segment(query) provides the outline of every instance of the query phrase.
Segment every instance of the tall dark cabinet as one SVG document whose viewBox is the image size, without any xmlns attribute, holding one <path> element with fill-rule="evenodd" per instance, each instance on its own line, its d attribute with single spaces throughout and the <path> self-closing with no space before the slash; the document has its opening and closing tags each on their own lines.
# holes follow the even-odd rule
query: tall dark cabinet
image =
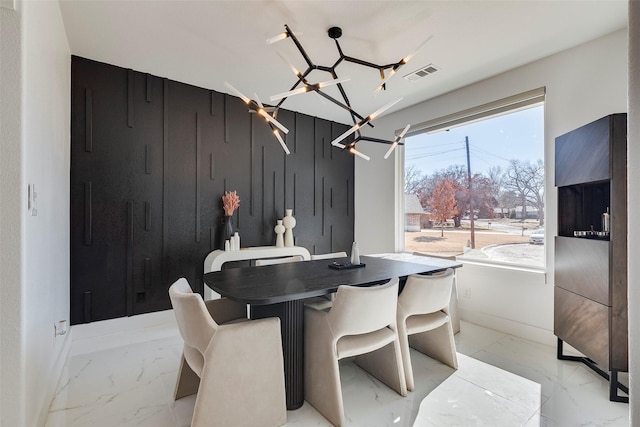
<svg viewBox="0 0 640 427">
<path fill-rule="evenodd" d="M 223 215 L 221 197 L 226 190 L 236 190 L 241 199 L 240 206 L 232 218 L 244 247 L 273 245 L 275 240 L 274 226 L 290 207 L 297 220 L 294 236 L 296 245 L 306 247 L 312 254 L 350 250 L 354 235 L 354 160 L 352 155 L 331 146 L 330 141 L 345 131 L 349 126 L 281 109 L 277 118 L 290 130 L 285 139 L 292 154 L 286 155 L 262 118 L 248 112 L 246 105 L 236 97 L 147 74 L 74 56 L 71 65 L 71 286 L 71 323 L 76 324 L 161 310 L 170 308 L 168 289 L 172 282 L 181 277 L 187 278 L 195 292 L 203 292 L 203 262 L 208 253 L 216 248 L 218 223 Z"/>
<path fill-rule="evenodd" d="M 558 357 L 562 359 L 580 360 L 610 380 L 610 400 L 628 401 L 628 397 L 618 395 L 619 389 L 628 394 L 628 389 L 618 382 L 618 372 L 628 372 L 627 293 L 627 255 L 626 156 L 627 134 L 626 114 L 612 114 L 558 137 L 555 141 L 555 184 L 558 188 L 558 235 L 555 239 L 554 333 L 558 338 Z M 587 358 L 564 356 L 562 346 L 564 341 L 584 354 Z M 609 213 L 609 231 L 604 224 L 603 215 Z"/>
</svg>

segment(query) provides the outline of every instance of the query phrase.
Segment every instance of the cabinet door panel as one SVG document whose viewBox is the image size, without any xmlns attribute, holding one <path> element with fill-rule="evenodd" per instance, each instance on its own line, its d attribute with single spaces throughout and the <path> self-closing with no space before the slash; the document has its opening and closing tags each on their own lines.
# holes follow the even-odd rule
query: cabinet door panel
<svg viewBox="0 0 640 427">
<path fill-rule="evenodd" d="M 609 307 L 590 300 L 556 286 L 555 289 L 554 334 L 596 362 L 601 368 L 609 370 Z"/>
<path fill-rule="evenodd" d="M 568 290 L 605 305 L 610 306 L 609 287 L 609 241 L 604 241 L 567 237 L 555 237 L 555 285 Z"/>
<path fill-rule="evenodd" d="M 607 116 L 556 138 L 555 145 L 556 166 L 555 171 L 555 186 L 561 186 L 605 180 L 610 179 L 609 156 L 610 125 L 611 119 Z"/>
</svg>

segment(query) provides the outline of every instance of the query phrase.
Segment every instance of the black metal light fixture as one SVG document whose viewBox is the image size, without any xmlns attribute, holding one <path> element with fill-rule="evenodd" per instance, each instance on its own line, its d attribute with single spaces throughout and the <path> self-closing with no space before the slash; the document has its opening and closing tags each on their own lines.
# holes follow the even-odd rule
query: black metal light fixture
<svg viewBox="0 0 640 427">
<path fill-rule="evenodd" d="M 360 129 L 365 126 L 373 127 L 372 120 L 403 99 L 400 98 L 380 108 L 373 113 L 365 117 L 353 109 L 342 83 L 347 82 L 349 78 L 339 78 L 336 69 L 342 62 L 350 62 L 378 70 L 381 82 L 376 91 L 385 90 L 387 82 L 401 67 L 407 63 L 424 44 L 429 41 L 431 37 L 427 38 L 414 52 L 395 63 L 380 65 L 346 55 L 343 51 L 338 40 L 342 34 L 342 29 L 338 27 L 331 27 L 328 31 L 328 36 L 335 41 L 339 57 L 332 66 L 324 66 L 315 64 L 311 59 L 292 30 L 285 24 L 285 32 L 266 40 L 268 45 L 288 38 L 292 40 L 307 65 L 307 69 L 303 72 L 298 71 L 294 66 L 288 64 L 298 79 L 288 91 L 269 97 L 272 102 L 279 100 L 273 108 L 273 115 L 269 114 L 259 101 L 255 102 L 245 96 L 227 82 L 226 85 L 249 105 L 250 109 L 262 115 L 268 122 L 287 155 L 289 151 L 281 137 L 278 131 L 289 132 L 276 119 L 278 110 L 288 97 L 308 92 L 314 92 L 323 98 L 348 111 L 351 117 L 353 126 L 330 143 L 335 146 L 369 161 L 370 157 L 357 150 L 355 146 L 361 140 L 387 144 L 391 145 L 384 157 L 386 160 L 398 144 L 402 144 L 401 141 L 411 125 L 406 126 L 403 131 L 392 140 L 387 140 L 363 136 Z M 311 83 L 306 79 L 313 70 L 325 71 L 331 75 L 331 80 L 315 83 Z M 323 91 L 323 87 L 336 85 L 341 95 L 342 101 L 337 99 Z M 355 138 L 351 142 L 344 144 L 340 142 L 355 133 Z"/>
</svg>

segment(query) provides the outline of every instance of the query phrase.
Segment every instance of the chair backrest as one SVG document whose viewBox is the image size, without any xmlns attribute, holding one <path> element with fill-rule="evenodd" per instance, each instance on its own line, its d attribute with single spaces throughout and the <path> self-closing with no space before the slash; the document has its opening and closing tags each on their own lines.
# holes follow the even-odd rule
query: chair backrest
<svg viewBox="0 0 640 427">
<path fill-rule="evenodd" d="M 408 277 L 405 285 L 398 299 L 399 304 L 406 314 L 424 314 L 436 312 L 445 309 L 449 307 L 451 296 L 454 277 L 454 273 L 453 269 L 449 268 L 443 274 L 431 275 L 412 275 Z"/>
<path fill-rule="evenodd" d="M 179 278 L 169 289 L 169 294 L 180 333 L 184 341 L 186 346 L 196 349 L 203 354 L 218 326 L 209 313 L 201 296 L 197 293 L 193 293 L 188 281 L 184 278 Z"/>
<path fill-rule="evenodd" d="M 343 285 L 339 286 L 331 308 L 328 314 L 328 320 L 335 336 L 356 335 L 375 331 L 388 326 L 396 331 L 396 316 L 399 278 L 393 278 L 387 283 L 379 286 L 363 287 Z"/>
<path fill-rule="evenodd" d="M 257 266 L 270 265 L 287 263 L 294 262 L 298 262 L 303 261 L 303 257 L 299 255 L 288 257 L 283 258 L 265 259 L 257 259 L 254 264 Z"/>
<path fill-rule="evenodd" d="M 336 252 L 332 253 L 318 254 L 311 255 L 311 260 L 325 259 L 338 258 L 342 258 L 347 257 L 347 253 L 345 252 Z"/>
</svg>

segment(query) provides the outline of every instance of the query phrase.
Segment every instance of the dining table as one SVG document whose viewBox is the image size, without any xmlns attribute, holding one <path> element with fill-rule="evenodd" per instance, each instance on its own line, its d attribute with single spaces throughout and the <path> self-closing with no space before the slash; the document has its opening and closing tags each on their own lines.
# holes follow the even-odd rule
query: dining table
<svg viewBox="0 0 640 427">
<path fill-rule="evenodd" d="M 349 266 L 348 258 L 325 259 L 269 265 L 232 268 L 204 274 L 204 281 L 207 286 L 224 297 L 250 305 L 250 318 L 279 317 L 281 325 L 287 410 L 291 410 L 300 408 L 304 402 L 304 316 L 305 300 L 336 292 L 340 285 L 369 286 L 385 283 L 395 277 L 400 278 L 402 284 L 406 277 L 413 274 L 427 274 L 461 266 L 460 262 L 436 260 L 430 265 L 427 259 L 421 257 L 420 262 L 413 262 L 376 256 L 360 256 L 361 266 Z"/>
</svg>

